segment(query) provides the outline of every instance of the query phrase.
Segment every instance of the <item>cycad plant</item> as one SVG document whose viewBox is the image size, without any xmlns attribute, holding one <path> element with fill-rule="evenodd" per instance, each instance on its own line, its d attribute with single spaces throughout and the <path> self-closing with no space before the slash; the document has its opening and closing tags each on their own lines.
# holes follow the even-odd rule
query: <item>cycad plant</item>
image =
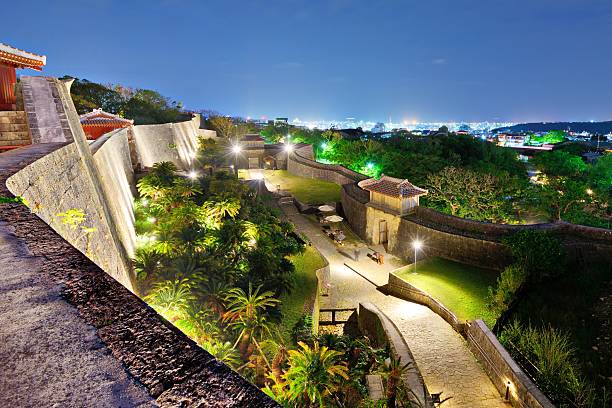
<svg viewBox="0 0 612 408">
<path fill-rule="evenodd" d="M 188 279 L 178 279 L 171 281 L 163 281 L 155 284 L 151 293 L 144 298 L 145 301 L 166 318 L 174 322 L 180 318 L 188 307 L 189 303 L 195 299 L 191 292 L 191 285 Z"/>
<path fill-rule="evenodd" d="M 318 341 L 311 347 L 302 342 L 298 342 L 301 350 L 289 350 L 289 367 L 283 377 L 288 387 L 286 392 L 288 401 L 304 407 L 321 407 L 329 406 L 328 402 L 334 399 L 334 394 L 341 386 L 344 381 L 348 380 L 348 368 L 340 362 L 341 353 L 324 347 L 320 347 Z"/>
</svg>

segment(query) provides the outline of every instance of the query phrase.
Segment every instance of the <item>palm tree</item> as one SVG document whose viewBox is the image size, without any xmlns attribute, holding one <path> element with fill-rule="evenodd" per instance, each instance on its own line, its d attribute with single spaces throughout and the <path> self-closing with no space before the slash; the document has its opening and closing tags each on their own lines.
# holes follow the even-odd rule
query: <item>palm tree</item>
<svg viewBox="0 0 612 408">
<path fill-rule="evenodd" d="M 379 370 L 379 372 L 386 382 L 385 388 L 388 408 L 395 408 L 397 396 L 399 391 L 402 391 L 402 394 L 407 394 L 403 400 L 405 402 L 412 406 L 416 404 L 420 405 L 418 399 L 412 390 L 406 390 L 403 386 L 402 378 L 412 367 L 412 362 L 409 362 L 403 365 L 401 363 L 401 357 L 397 358 L 392 356 L 382 364 Z"/>
<path fill-rule="evenodd" d="M 191 285 L 188 279 L 179 279 L 172 281 L 165 281 L 155 284 L 151 293 L 143 299 L 162 315 L 172 321 L 177 321 L 187 309 L 190 302 L 195 299 L 191 292 Z"/>
<path fill-rule="evenodd" d="M 301 406 L 312 407 L 324 407 L 333 395 L 342 385 L 342 380 L 348 380 L 348 369 L 344 364 L 339 364 L 340 352 L 329 350 L 326 346 L 320 347 L 316 341 L 312 348 L 303 342 L 299 342 L 300 350 L 289 350 L 289 368 L 283 377 L 288 385 L 286 392 L 288 400 Z"/>
<path fill-rule="evenodd" d="M 232 367 L 237 367 L 240 363 L 240 357 L 237 352 L 233 347 L 231 342 L 225 342 L 210 340 L 210 341 L 201 342 L 200 346 L 213 355 L 216 359 L 229 365 Z"/>
<path fill-rule="evenodd" d="M 240 210 L 240 202 L 235 199 L 222 199 L 224 200 L 212 201 L 206 201 L 202 206 L 202 211 L 201 216 L 204 223 L 212 228 L 219 228 L 222 220 L 227 217 L 233 218 L 237 216 Z"/>
<path fill-rule="evenodd" d="M 197 257 L 193 254 L 187 253 L 177 258 L 173 259 L 170 268 L 176 278 L 190 278 L 195 276 L 193 275 L 198 275 L 198 280 L 205 280 L 206 277 L 202 276 L 204 269 L 199 265 Z"/>
<path fill-rule="evenodd" d="M 136 273 L 138 279 L 143 280 L 154 276 L 159 268 L 162 256 L 155 251 L 152 246 L 145 246 L 136 249 L 133 261 L 134 270 Z"/>
<path fill-rule="evenodd" d="M 234 348 L 240 344 L 239 350 L 246 359 L 249 353 L 248 347 L 252 341 L 263 356 L 263 353 L 257 341 L 257 337 L 261 338 L 263 335 L 271 335 L 270 326 L 266 319 L 262 314 L 269 308 L 274 306 L 280 302 L 278 299 L 274 298 L 274 293 L 270 291 L 259 294 L 261 285 L 254 290 L 249 282 L 248 294 L 240 288 L 234 288 L 228 291 L 226 298 L 226 306 L 228 310 L 225 315 L 224 319 L 239 330 L 239 334 L 234 344 Z"/>
<path fill-rule="evenodd" d="M 176 165 L 172 162 L 168 161 L 164 161 L 162 162 L 158 162 L 153 165 L 151 170 L 149 174 L 159 178 L 163 183 L 169 183 L 173 180 L 175 176 L 175 172 L 178 170 Z"/>
</svg>

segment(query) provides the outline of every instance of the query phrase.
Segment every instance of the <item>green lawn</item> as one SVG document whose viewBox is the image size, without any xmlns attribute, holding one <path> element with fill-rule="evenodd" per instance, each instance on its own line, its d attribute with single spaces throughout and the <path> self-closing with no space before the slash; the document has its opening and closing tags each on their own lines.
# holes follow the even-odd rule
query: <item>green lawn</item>
<svg viewBox="0 0 612 408">
<path fill-rule="evenodd" d="M 407 266 L 396 272 L 398 276 L 427 293 L 440 302 L 450 310 L 461 320 L 483 319 L 489 327 L 493 326 L 495 318 L 486 306 L 486 299 L 488 292 L 488 287 L 495 285 L 499 272 L 474 267 L 438 258 L 430 258 L 417 263 L 416 274 L 414 272 L 414 264 Z"/>
<path fill-rule="evenodd" d="M 340 201 L 341 187 L 335 183 L 314 179 L 296 176 L 291 174 L 285 170 L 263 170 L 264 176 L 267 182 L 275 186 L 280 185 L 281 190 L 289 191 L 292 194 L 300 201 L 307 204 L 320 204 Z"/>
<path fill-rule="evenodd" d="M 288 343 L 291 341 L 291 330 L 300 317 L 304 312 L 304 303 L 316 294 L 317 281 L 315 271 L 325 266 L 325 260 L 314 247 L 306 246 L 305 252 L 291 257 L 291 260 L 295 266 L 295 273 L 294 288 L 290 295 L 286 295 L 281 298 L 281 311 L 283 315 L 282 325 L 281 329 L 284 340 Z"/>
</svg>

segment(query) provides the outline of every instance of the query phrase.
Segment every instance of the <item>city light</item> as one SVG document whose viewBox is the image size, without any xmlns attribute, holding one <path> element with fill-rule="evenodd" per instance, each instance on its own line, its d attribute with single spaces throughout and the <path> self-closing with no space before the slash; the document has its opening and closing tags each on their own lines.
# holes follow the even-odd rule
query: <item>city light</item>
<svg viewBox="0 0 612 408">
<path fill-rule="evenodd" d="M 234 145 L 232 148 L 232 152 L 236 154 L 240 153 L 241 151 L 241 146 L 237 145 Z"/>
</svg>

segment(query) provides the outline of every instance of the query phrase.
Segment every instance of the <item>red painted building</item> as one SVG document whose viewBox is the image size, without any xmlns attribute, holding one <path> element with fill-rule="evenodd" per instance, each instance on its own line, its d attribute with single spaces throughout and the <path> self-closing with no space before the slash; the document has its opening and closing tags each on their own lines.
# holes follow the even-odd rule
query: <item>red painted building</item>
<svg viewBox="0 0 612 408">
<path fill-rule="evenodd" d="M 0 43 L 0 111 L 15 110 L 16 98 L 15 93 L 16 75 L 15 68 L 29 68 L 40 71 L 46 64 L 46 57 L 31 53 Z"/>
<path fill-rule="evenodd" d="M 132 126 L 134 121 L 119 117 L 120 116 L 105 112 L 101 109 L 95 109 L 91 112 L 80 116 L 80 121 L 87 138 L 90 140 L 95 140 L 105 134 L 114 130 Z"/>
</svg>

